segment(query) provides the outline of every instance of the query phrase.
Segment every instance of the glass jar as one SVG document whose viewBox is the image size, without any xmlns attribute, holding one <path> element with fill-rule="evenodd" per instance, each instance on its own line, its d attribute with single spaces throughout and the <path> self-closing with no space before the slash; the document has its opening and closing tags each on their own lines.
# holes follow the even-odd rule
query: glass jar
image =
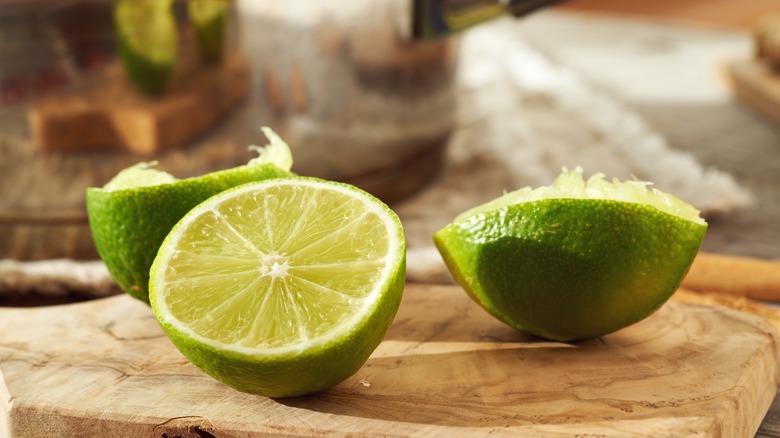
<svg viewBox="0 0 780 438">
<path fill-rule="evenodd" d="M 253 90 L 246 123 L 259 134 L 259 125 L 269 125 L 291 144 L 297 173 L 353 183 L 390 202 L 403 198 L 432 179 L 440 166 L 446 144 L 455 122 L 455 74 L 457 63 L 457 46 L 452 39 L 412 43 L 406 36 L 411 14 L 407 0 L 387 0 L 346 2 L 335 0 L 239 0 L 240 34 L 244 49 L 253 67 Z M 254 137 L 252 141 L 262 143 L 262 139 Z"/>
</svg>

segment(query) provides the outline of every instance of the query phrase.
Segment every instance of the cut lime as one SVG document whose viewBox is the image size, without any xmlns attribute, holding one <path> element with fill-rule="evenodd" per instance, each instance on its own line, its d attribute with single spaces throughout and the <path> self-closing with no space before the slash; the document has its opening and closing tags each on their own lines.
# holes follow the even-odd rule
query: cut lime
<svg viewBox="0 0 780 438">
<path fill-rule="evenodd" d="M 263 149 L 258 149 L 261 155 L 243 166 L 211 173 L 199 177 L 178 180 L 171 175 L 151 168 L 154 163 L 140 163 L 120 172 L 102 188 L 88 188 L 86 192 L 86 204 L 90 228 L 98 253 L 116 282 L 125 291 L 136 298 L 148 302 L 149 269 L 161 243 L 176 222 L 197 204 L 211 196 L 224 190 L 248 182 L 293 175 L 289 170 L 292 164 L 289 147 L 271 131 L 265 128 L 271 143 Z"/>
<path fill-rule="evenodd" d="M 224 48 L 226 31 L 226 21 L 228 0 L 189 0 L 188 5 L 188 15 L 195 31 L 196 38 L 200 54 L 204 62 L 209 63 L 217 63 L 221 60 Z"/>
<path fill-rule="evenodd" d="M 405 274 L 405 242 L 400 220 L 383 202 L 350 185 L 307 178 L 294 178 L 251 183 L 218 194 L 197 206 L 180 220 L 162 244 L 151 269 L 150 302 L 162 328 L 177 348 L 204 372 L 238 390 L 273 397 L 293 396 L 320 391 L 334 386 L 357 371 L 385 336 L 400 303 Z"/>
<path fill-rule="evenodd" d="M 706 232 L 707 225 L 694 208 L 671 195 L 647 188 L 648 184 L 636 181 L 605 181 L 600 173 L 584 182 L 580 168 L 573 171 L 564 170 L 551 187 L 523 188 L 459 215 L 454 222 L 434 234 L 433 239 L 452 275 L 475 301 L 496 317 L 509 325 L 532 334 L 558 340 L 584 339 L 604 335 L 641 320 L 656 310 L 673 294 L 690 267 Z"/>
<path fill-rule="evenodd" d="M 173 0 L 116 0 L 114 4 L 114 23 L 120 56 L 129 78 L 141 92 L 157 96 L 163 92 L 174 67 L 178 51 L 178 38 L 176 21 L 172 10 Z"/>
</svg>

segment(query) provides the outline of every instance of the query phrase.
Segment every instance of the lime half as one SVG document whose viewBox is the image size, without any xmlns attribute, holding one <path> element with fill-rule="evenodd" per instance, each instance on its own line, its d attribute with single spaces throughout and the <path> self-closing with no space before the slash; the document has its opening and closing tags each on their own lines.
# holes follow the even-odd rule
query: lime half
<svg viewBox="0 0 780 438">
<path fill-rule="evenodd" d="M 671 195 L 647 188 L 649 183 L 634 181 L 606 181 L 599 173 L 585 182 L 582 177 L 582 169 L 564 170 L 551 186 L 534 189 L 526 188 L 507 194 L 458 216 L 453 223 L 436 232 L 433 239 L 452 275 L 475 301 L 497 318 L 511 326 L 535 335 L 558 340 L 570 340 L 597 337 L 614 331 L 643 319 L 660 307 L 675 291 L 690 267 L 706 232 L 707 225 L 694 208 Z"/>
<path fill-rule="evenodd" d="M 114 23 L 117 36 L 119 53 L 129 78 L 141 92 L 152 95 L 158 95 L 162 93 L 173 70 L 178 52 L 178 38 L 176 21 L 172 10 L 173 0 L 116 0 L 114 4 Z"/>
<path fill-rule="evenodd" d="M 177 221 L 196 205 L 213 195 L 229 188 L 249 182 L 294 175 L 290 171 L 292 160 L 289 147 L 268 128 L 264 128 L 272 143 L 264 148 L 257 148 L 260 155 L 244 166 L 218 171 L 197 177 L 180 180 L 167 173 L 152 168 L 155 163 L 140 163 L 121 171 L 102 188 L 91 187 L 86 190 L 86 205 L 91 233 L 99 255 L 106 265 L 113 278 L 121 288 L 135 298 L 148 302 L 149 269 L 162 241 Z"/>
<path fill-rule="evenodd" d="M 330 388 L 358 371 L 384 337 L 399 306 L 404 283 L 405 265 L 405 239 L 397 215 L 378 199 L 350 185 L 307 178 L 293 178 L 251 183 L 220 193 L 197 206 L 181 219 L 164 241 L 151 269 L 150 302 L 161 327 L 179 350 L 204 372 L 240 391 L 275 397 L 300 395 Z"/>
</svg>

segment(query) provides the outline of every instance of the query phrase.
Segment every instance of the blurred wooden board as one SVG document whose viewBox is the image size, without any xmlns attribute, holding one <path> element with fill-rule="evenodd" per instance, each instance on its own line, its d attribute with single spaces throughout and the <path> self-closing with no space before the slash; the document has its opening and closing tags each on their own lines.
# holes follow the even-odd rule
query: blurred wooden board
<svg viewBox="0 0 780 438">
<path fill-rule="evenodd" d="M 775 12 L 778 8 L 777 0 L 642 0 L 622 1 L 608 0 L 569 0 L 561 5 L 560 8 L 581 11 L 639 16 L 667 21 L 681 22 L 688 24 L 736 28 L 749 28 L 755 19 L 767 12 Z"/>
<path fill-rule="evenodd" d="M 272 399 L 239 393 L 205 376 L 177 352 L 160 330 L 149 307 L 124 295 L 75 304 L 29 309 L 0 308 L 0 431 L 4 422 L 12 437 L 111 436 L 254 436 L 267 434 L 305 436 L 362 436 L 391 433 L 395 436 L 577 436 L 753 436 L 774 397 L 778 380 L 777 333 L 765 319 L 727 309 L 671 302 L 642 322 L 605 337 L 578 343 L 559 343 L 526 336 L 498 322 L 471 301 L 459 287 L 409 284 L 397 317 L 386 339 L 355 375 L 333 389 L 316 395 L 286 399 Z"/>
<path fill-rule="evenodd" d="M 722 254 L 699 251 L 689 271 L 683 280 L 682 286 L 693 291 L 722 293 L 745 297 L 755 300 L 776 303 L 780 303 L 780 262 L 748 257 L 739 257 Z"/>
<path fill-rule="evenodd" d="M 176 69 L 164 94 L 158 97 L 148 97 L 141 94 L 129 83 L 121 64 L 117 62 L 107 67 L 104 72 L 84 87 L 72 89 L 47 95 L 31 105 L 28 114 L 31 135 L 36 146 L 42 150 L 63 151 L 78 151 L 126 149 L 134 153 L 148 155 L 185 144 L 212 126 L 229 110 L 248 95 L 250 84 L 250 70 L 248 61 L 239 53 L 227 53 L 220 65 L 202 66 L 193 62 L 179 62 L 184 65 Z"/>
<path fill-rule="evenodd" d="M 120 170 L 142 161 L 158 160 L 159 168 L 179 178 L 185 178 L 243 164 L 257 154 L 247 150 L 247 132 L 242 111 L 244 98 L 248 96 L 251 78 L 248 60 L 238 52 L 228 52 L 220 66 L 200 66 L 193 47 L 183 45 L 181 62 L 170 86 L 170 93 L 159 99 L 144 97 L 132 89 L 118 63 L 83 78 L 81 83 L 43 96 L 29 105 L 4 113 L 0 121 L 0 152 L 0 259 L 26 260 L 71 259 L 98 259 L 87 223 L 84 194 L 87 187 L 102 186 Z"/>
<path fill-rule="evenodd" d="M 241 117 L 230 117 L 185 148 L 174 148 L 147 158 L 128 152 L 91 152 L 77 153 L 40 151 L 26 138 L 0 138 L 0 148 L 3 154 L 0 164 L 0 258 L 27 261 L 66 258 L 81 260 L 93 260 L 98 258 L 88 225 L 85 204 L 85 188 L 103 186 L 120 170 L 142 161 L 159 160 L 159 169 L 167 171 L 180 179 L 244 164 L 257 154 L 246 149 L 246 143 L 233 140 L 230 135 L 242 129 Z"/>
<path fill-rule="evenodd" d="M 753 109 L 776 123 L 780 123 L 780 73 L 774 72 L 757 59 L 747 59 L 725 62 L 722 67 L 723 75 L 736 97 Z"/>
</svg>

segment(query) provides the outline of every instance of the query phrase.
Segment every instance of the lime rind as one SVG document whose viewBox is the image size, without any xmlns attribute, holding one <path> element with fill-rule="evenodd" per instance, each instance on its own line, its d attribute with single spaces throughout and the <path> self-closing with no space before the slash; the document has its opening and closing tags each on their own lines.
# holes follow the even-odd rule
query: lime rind
<svg viewBox="0 0 780 438">
<path fill-rule="evenodd" d="M 535 188 L 525 187 L 505 194 L 495 199 L 466 211 L 455 218 L 454 222 L 463 221 L 473 216 L 485 213 L 511 205 L 547 199 L 563 198 L 586 199 L 600 199 L 642 204 L 653 207 L 661 211 L 693 222 L 702 224 L 706 223 L 697 209 L 676 197 L 651 187 L 652 183 L 643 181 L 631 180 L 622 182 L 615 178 L 611 181 L 605 181 L 603 173 L 597 173 L 584 181 L 582 168 L 578 166 L 573 171 L 564 167 L 561 174 L 555 179 L 552 185 Z"/>
<path fill-rule="evenodd" d="M 658 309 L 675 292 L 690 267 L 707 231 L 707 224 L 696 209 L 673 196 L 650 187 L 650 183 L 639 181 L 605 181 L 603 174 L 597 174 L 587 180 L 582 178 L 582 168 L 565 169 L 552 185 L 534 189 L 527 186 L 465 212 L 433 235 L 433 240 L 451 274 L 471 298 L 496 318 L 517 329 L 546 338 L 564 341 L 589 338 L 604 335 L 639 321 Z"/>
<path fill-rule="evenodd" d="M 613 332 L 643 319 L 663 305 L 679 286 L 690 267 L 706 232 L 707 225 L 686 220 L 643 204 L 601 199 L 552 198 L 514 204 L 474 215 L 448 225 L 435 233 L 433 239 L 449 271 L 470 297 L 494 317 L 515 328 L 545 338 L 563 341 L 592 338 Z"/>
</svg>

